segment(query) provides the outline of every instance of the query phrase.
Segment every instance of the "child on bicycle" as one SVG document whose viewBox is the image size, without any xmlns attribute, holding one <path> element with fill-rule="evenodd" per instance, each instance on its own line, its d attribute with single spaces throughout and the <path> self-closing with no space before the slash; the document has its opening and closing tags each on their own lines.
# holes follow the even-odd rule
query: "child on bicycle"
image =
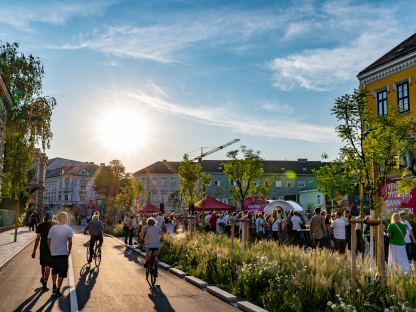
<svg viewBox="0 0 416 312">
<path fill-rule="evenodd" d="M 141 231 L 140 236 L 141 240 L 144 242 L 144 246 L 146 251 L 146 260 L 144 266 L 145 267 L 146 267 L 149 260 L 150 254 L 150 249 L 159 249 L 153 253 L 157 256 L 158 254 L 158 250 L 160 249 L 162 236 L 162 231 L 160 227 L 156 226 L 156 220 L 153 218 L 148 218 L 147 221 L 147 226 L 144 226 Z"/>
</svg>

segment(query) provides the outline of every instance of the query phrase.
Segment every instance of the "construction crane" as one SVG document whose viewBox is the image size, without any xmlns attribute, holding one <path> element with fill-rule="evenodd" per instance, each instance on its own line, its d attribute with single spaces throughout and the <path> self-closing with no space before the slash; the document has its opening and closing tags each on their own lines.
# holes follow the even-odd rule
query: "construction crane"
<svg viewBox="0 0 416 312">
<path fill-rule="evenodd" d="M 202 146 L 201 149 L 201 154 L 198 156 L 190 160 L 193 161 L 197 160 L 198 162 L 202 162 L 202 158 L 209 155 L 214 153 L 225 148 L 226 147 L 231 145 L 235 143 L 240 141 L 240 139 L 235 139 L 222 145 L 212 149 L 204 153 L 203 150 Z"/>
</svg>

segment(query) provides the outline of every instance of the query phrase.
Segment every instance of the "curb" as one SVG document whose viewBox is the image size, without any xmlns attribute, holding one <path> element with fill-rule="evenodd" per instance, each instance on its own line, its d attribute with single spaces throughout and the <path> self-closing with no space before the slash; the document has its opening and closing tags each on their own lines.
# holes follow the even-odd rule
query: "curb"
<svg viewBox="0 0 416 312">
<path fill-rule="evenodd" d="M 186 274 L 186 273 L 163 262 L 159 262 L 159 267 L 166 270 L 182 279 L 184 279 L 191 284 L 203 290 L 208 291 L 211 295 L 215 296 L 220 299 L 241 310 L 247 312 L 266 312 L 268 311 L 251 303 L 247 301 L 238 301 L 237 297 L 215 286 L 208 286 L 208 283 L 195 277 Z M 127 248 L 132 250 L 137 253 L 144 258 L 145 253 L 137 248 L 132 247 L 128 245 L 127 246 L 121 241 L 115 237 L 111 235 L 104 233 L 103 235 L 111 238 Z"/>
<path fill-rule="evenodd" d="M 205 289 L 208 285 L 208 283 L 197 278 L 192 276 L 185 276 L 185 280 L 190 283 L 202 289 Z"/>
<path fill-rule="evenodd" d="M 268 311 L 251 303 L 247 301 L 240 301 L 237 303 L 237 307 L 242 310 L 246 312 L 266 312 Z"/>
<path fill-rule="evenodd" d="M 215 286 L 207 286 L 207 291 L 213 295 L 231 304 L 234 304 L 238 302 L 238 300 L 236 296 L 229 293 Z"/>
<path fill-rule="evenodd" d="M 22 251 L 30 245 L 36 238 L 36 236 L 32 239 L 26 244 L 21 248 L 14 254 L 13 254 L 8 258 L 6 259 L 4 263 L 0 265 L 0 269 L 4 266 L 9 262 Z"/>
</svg>

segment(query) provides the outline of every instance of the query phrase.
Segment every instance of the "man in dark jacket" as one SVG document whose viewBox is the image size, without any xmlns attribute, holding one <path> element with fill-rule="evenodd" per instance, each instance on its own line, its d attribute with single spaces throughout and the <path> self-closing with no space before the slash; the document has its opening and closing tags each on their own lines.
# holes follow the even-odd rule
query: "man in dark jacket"
<svg viewBox="0 0 416 312">
<path fill-rule="evenodd" d="M 91 263 L 94 251 L 93 249 L 94 247 L 95 241 L 99 241 L 99 245 L 102 246 L 103 242 L 103 233 L 104 227 L 103 223 L 99 219 L 99 214 L 97 211 L 92 217 L 92 221 L 88 223 L 84 231 L 84 235 L 88 231 L 90 235 L 89 256 L 88 263 Z"/>
<path fill-rule="evenodd" d="M 50 251 L 47 244 L 47 240 L 49 229 L 55 224 L 52 222 L 53 216 L 53 211 L 48 211 L 45 215 L 45 221 L 39 224 L 36 229 L 37 237 L 35 241 L 34 250 L 33 248 L 32 258 L 35 258 L 38 245 L 40 245 L 39 250 L 40 254 L 41 276 L 40 282 L 41 282 L 43 290 L 47 291 L 49 289 L 46 287 L 52 264 L 52 260 Z"/>
</svg>

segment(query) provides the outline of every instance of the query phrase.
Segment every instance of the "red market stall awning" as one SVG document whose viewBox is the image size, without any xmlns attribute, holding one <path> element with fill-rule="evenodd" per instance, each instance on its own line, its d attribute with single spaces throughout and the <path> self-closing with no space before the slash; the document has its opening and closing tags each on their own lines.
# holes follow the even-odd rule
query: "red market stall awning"
<svg viewBox="0 0 416 312">
<path fill-rule="evenodd" d="M 226 210 L 233 210 L 236 208 L 232 206 L 224 203 L 211 196 L 207 195 L 205 198 L 200 200 L 195 206 L 195 211 L 203 211 L 203 209 L 208 210 L 219 210 L 217 211 Z"/>
<path fill-rule="evenodd" d="M 139 210 L 139 212 L 144 213 L 156 213 L 160 212 L 160 208 L 157 207 L 149 203 L 149 204 L 146 205 Z"/>
</svg>

